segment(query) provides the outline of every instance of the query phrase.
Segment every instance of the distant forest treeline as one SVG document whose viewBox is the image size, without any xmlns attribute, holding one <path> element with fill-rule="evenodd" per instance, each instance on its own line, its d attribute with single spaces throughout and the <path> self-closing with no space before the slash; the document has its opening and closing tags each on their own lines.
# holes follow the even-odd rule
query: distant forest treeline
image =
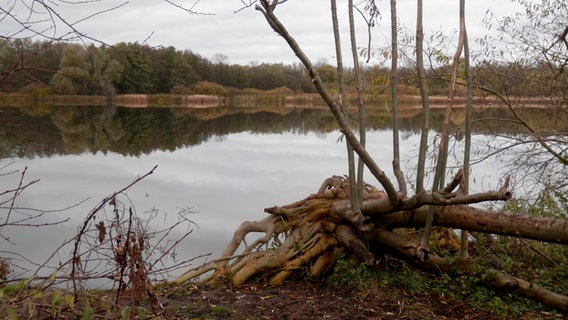
<svg viewBox="0 0 568 320">
<path fill-rule="evenodd" d="M 245 66 L 226 63 L 225 57 L 221 53 L 211 61 L 189 50 L 178 50 L 173 47 L 153 47 L 138 43 L 119 43 L 112 46 L 102 46 L 20 40 L 9 41 L 0 39 L 0 92 L 17 92 L 39 94 L 82 95 L 146 94 L 209 94 L 225 96 L 243 93 L 253 93 L 257 90 L 271 90 L 279 94 L 309 93 L 316 92 L 302 65 L 298 64 L 252 64 Z M 526 74 L 533 74 L 538 78 L 539 66 L 523 67 L 490 63 L 483 63 L 474 68 L 474 79 L 481 86 L 499 91 L 499 86 L 510 88 L 508 94 L 522 96 L 553 96 L 556 92 L 543 92 L 542 86 L 535 86 L 533 92 L 515 84 L 521 78 L 526 78 Z M 388 69 L 376 66 L 363 68 L 367 94 L 378 95 L 387 91 L 389 80 Z M 445 79 L 451 70 L 449 65 L 429 69 L 428 86 L 431 95 L 447 95 L 447 83 Z M 399 68 L 400 94 L 413 95 L 418 94 L 414 67 Z M 337 70 L 329 64 L 321 63 L 317 65 L 321 79 L 332 88 L 337 85 Z M 350 84 L 354 78 L 350 69 L 346 71 L 346 83 Z M 519 92 L 510 92 L 515 89 L 519 87 Z"/>
<path fill-rule="evenodd" d="M 5 92 L 19 91 L 28 86 L 49 86 L 54 94 L 93 95 L 106 95 L 110 92 L 118 94 L 143 93 L 147 94 L 168 93 L 189 93 L 197 85 L 212 83 L 228 88 L 244 89 L 249 88 L 268 90 L 280 87 L 286 87 L 296 92 L 314 92 L 313 87 L 300 65 L 262 64 L 245 66 L 237 65 L 228 65 L 221 61 L 213 62 L 189 50 L 177 50 L 173 47 L 153 47 L 138 43 L 118 43 L 111 47 L 90 45 L 86 46 L 77 44 L 23 41 L 15 43 L 0 39 L 0 69 L 2 73 L 9 72 L 11 66 L 16 65 L 24 58 L 24 70 L 13 70 L 11 75 L 0 81 L 0 89 Z M 211 88 L 203 88 L 200 90 L 211 90 Z"/>
</svg>

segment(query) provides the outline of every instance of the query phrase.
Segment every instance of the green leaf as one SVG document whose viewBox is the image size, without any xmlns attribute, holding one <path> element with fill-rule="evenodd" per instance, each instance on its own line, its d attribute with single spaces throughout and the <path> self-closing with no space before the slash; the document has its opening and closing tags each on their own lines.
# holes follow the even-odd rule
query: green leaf
<svg viewBox="0 0 568 320">
<path fill-rule="evenodd" d="M 55 271 L 52 273 L 51 274 L 49 278 L 49 282 L 54 282 L 56 278 L 57 274 L 57 271 Z"/>
<path fill-rule="evenodd" d="M 84 308 L 83 315 L 82 314 L 81 320 L 89 320 L 93 318 L 93 310 L 88 306 Z"/>
</svg>

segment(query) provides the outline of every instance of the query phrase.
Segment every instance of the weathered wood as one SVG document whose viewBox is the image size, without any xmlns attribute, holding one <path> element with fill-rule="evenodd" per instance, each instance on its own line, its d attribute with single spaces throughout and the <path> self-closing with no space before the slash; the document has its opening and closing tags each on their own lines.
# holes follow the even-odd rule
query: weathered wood
<svg viewBox="0 0 568 320">
<path fill-rule="evenodd" d="M 568 219 L 562 219 L 546 217 L 537 217 L 529 215 L 515 214 L 507 212 L 496 212 L 463 205 L 457 205 L 453 206 L 434 207 L 435 211 L 434 220 L 434 225 L 500 235 L 504 235 L 536 240 L 553 243 L 564 244 L 568 244 Z M 425 222 L 428 207 L 423 207 L 419 209 L 411 211 L 401 211 L 380 216 L 374 220 L 377 229 L 384 228 L 392 229 L 404 227 L 408 228 L 413 227 L 422 227 Z"/>
<path fill-rule="evenodd" d="M 366 265 L 371 266 L 375 264 L 375 258 L 373 254 L 368 250 L 366 246 L 355 232 L 352 227 L 345 225 L 339 225 L 334 235 L 338 240 L 340 244 L 351 252 L 361 261 Z"/>
<path fill-rule="evenodd" d="M 309 262 L 316 258 L 320 256 L 330 248 L 337 245 L 337 240 L 333 237 L 326 236 L 318 233 L 318 238 L 316 243 L 303 254 L 293 260 L 286 262 L 278 273 L 268 282 L 272 285 L 277 285 L 281 283 L 287 279 L 294 272 L 298 270 L 304 266 L 309 264 Z"/>
<path fill-rule="evenodd" d="M 419 246 L 419 243 L 392 231 L 378 230 L 370 234 L 369 238 L 373 241 L 384 246 L 388 252 L 390 250 L 406 261 L 419 267 L 422 269 L 437 273 L 442 272 L 447 272 L 451 270 L 452 265 L 449 260 L 439 257 L 433 254 L 429 254 L 427 258 L 423 260 L 418 258 L 416 251 Z"/>
<path fill-rule="evenodd" d="M 500 291 L 504 290 L 515 293 L 540 302 L 563 312 L 568 312 L 568 297 L 563 295 L 558 294 L 552 291 L 521 279 L 509 275 L 495 270 L 488 271 L 485 283 L 487 286 Z"/>
</svg>

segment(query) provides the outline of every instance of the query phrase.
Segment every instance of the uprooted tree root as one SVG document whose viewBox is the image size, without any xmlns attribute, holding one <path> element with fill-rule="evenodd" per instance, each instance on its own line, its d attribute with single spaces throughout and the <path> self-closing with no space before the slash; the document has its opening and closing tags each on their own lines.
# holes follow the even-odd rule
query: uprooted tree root
<svg viewBox="0 0 568 320">
<path fill-rule="evenodd" d="M 295 273 L 303 272 L 316 279 L 329 271 L 342 251 L 353 254 L 363 263 L 370 266 L 375 264 L 375 256 L 367 247 L 363 240 L 372 226 L 370 219 L 343 209 L 348 195 L 348 182 L 344 177 L 334 176 L 324 182 L 316 194 L 311 195 L 304 199 L 288 205 L 271 207 L 264 210 L 269 216 L 262 220 L 242 223 L 219 259 L 210 262 L 195 269 L 190 270 L 174 281 L 179 283 L 196 278 L 208 272 L 213 272 L 201 281 L 207 282 L 222 277 L 229 277 L 233 285 L 238 286 L 257 276 L 271 277 L 268 281 L 271 285 L 278 285 Z M 379 233 L 385 242 L 392 241 L 401 253 L 408 254 L 417 247 L 417 243 L 399 233 L 385 231 Z M 364 200 L 384 198 L 386 194 L 367 184 L 362 195 Z M 428 263 L 422 262 L 432 269 L 446 269 L 448 262 L 444 259 L 431 255 Z M 252 233 L 263 233 L 265 235 L 248 244 L 245 238 Z M 239 254 L 235 253 L 239 247 L 244 248 Z M 353 222 L 357 222 L 362 228 L 355 227 Z"/>
<path fill-rule="evenodd" d="M 239 226 L 219 258 L 187 271 L 172 282 L 177 284 L 198 279 L 202 282 L 212 282 L 224 278 L 237 287 L 258 278 L 271 285 L 277 285 L 294 275 L 317 278 L 327 273 L 333 266 L 342 252 L 347 256 L 355 256 L 363 265 L 374 266 L 377 254 L 390 253 L 421 269 L 436 273 L 460 270 L 467 273 L 474 266 L 471 257 L 462 258 L 458 256 L 450 258 L 442 257 L 428 251 L 426 259 L 420 256 L 419 233 L 412 228 L 423 226 L 425 218 L 425 206 L 408 211 L 394 211 L 389 214 L 366 214 L 350 211 L 348 195 L 349 186 L 346 177 L 333 176 L 325 181 L 317 192 L 304 199 L 285 206 L 275 206 L 263 210 L 270 215 L 259 221 L 246 221 Z M 514 236 L 562 244 L 566 244 L 568 240 L 563 231 L 567 222 L 561 219 L 542 218 L 502 213 L 497 214 L 467 206 L 457 205 L 438 206 L 434 217 L 435 233 L 430 240 L 440 247 L 454 251 L 459 250 L 459 240 L 451 228 L 460 228 L 472 231 Z M 564 311 L 567 297 L 544 290 L 534 285 L 528 285 L 520 279 L 513 281 L 500 281 L 506 276 L 499 274 L 489 287 L 511 289 L 523 295 Z M 367 184 L 363 193 L 363 207 L 372 207 L 374 203 L 381 203 L 386 197 L 385 193 Z M 250 241 L 254 232 L 263 234 Z M 488 197 L 497 197 L 490 191 Z M 507 193 L 503 189 L 499 193 Z"/>
</svg>

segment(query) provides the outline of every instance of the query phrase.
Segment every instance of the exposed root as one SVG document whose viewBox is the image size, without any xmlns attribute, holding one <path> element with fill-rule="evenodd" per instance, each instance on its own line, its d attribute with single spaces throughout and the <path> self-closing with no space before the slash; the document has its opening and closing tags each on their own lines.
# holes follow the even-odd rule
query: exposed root
<svg viewBox="0 0 568 320">
<path fill-rule="evenodd" d="M 199 277 L 209 272 L 213 272 L 201 281 L 210 281 L 223 277 L 229 278 L 233 285 L 238 286 L 260 275 L 270 277 L 269 284 L 277 285 L 297 272 L 304 272 L 316 278 L 327 272 L 335 262 L 339 251 L 346 249 L 368 265 L 374 265 L 374 257 L 359 237 L 360 230 L 370 230 L 372 226 L 371 220 L 360 212 L 351 212 L 348 207 L 348 182 L 344 177 L 334 176 L 325 181 L 316 193 L 304 199 L 285 206 L 276 206 L 264 209 L 269 216 L 259 221 L 248 221 L 241 224 L 219 259 L 189 271 L 174 281 L 180 283 Z M 364 199 L 377 199 L 384 197 L 384 193 L 366 185 Z M 246 236 L 252 233 L 265 233 L 249 245 L 245 240 Z"/>
<path fill-rule="evenodd" d="M 418 199 L 428 204 L 446 201 L 459 203 L 463 201 L 458 194 L 452 194 L 461 178 L 461 171 L 441 193 L 449 195 L 445 200 L 432 200 L 432 195 L 420 195 L 414 198 L 402 198 L 398 206 L 393 207 L 384 193 L 369 185 L 365 186 L 363 194 L 363 211 L 353 211 L 350 206 L 348 181 L 345 177 L 335 176 L 325 180 L 316 193 L 296 202 L 283 206 L 273 206 L 263 210 L 270 215 L 261 220 L 243 222 L 234 233 L 233 237 L 219 258 L 195 269 L 189 270 L 173 282 L 179 283 L 196 279 L 205 282 L 227 279 L 237 286 L 260 277 L 274 286 L 296 274 L 318 277 L 324 275 L 334 264 L 340 251 L 351 254 L 364 264 L 370 266 L 375 264 L 375 254 L 370 249 L 389 252 L 422 269 L 434 272 L 447 272 L 453 269 L 467 270 L 471 265 L 471 259 L 448 259 L 440 257 L 429 251 L 430 243 L 420 244 L 416 235 L 408 231 L 415 227 L 424 227 L 425 213 L 430 207 L 426 205 L 412 210 L 401 210 L 401 208 L 416 208 Z M 430 241 L 441 247 L 457 252 L 460 247 L 457 236 L 446 227 L 453 227 L 468 230 L 508 234 L 509 230 L 546 241 L 563 243 L 562 232 L 565 222 L 557 219 L 541 221 L 533 217 L 498 215 L 462 205 L 435 206 L 434 224 L 443 227 L 435 231 Z M 506 185 L 496 195 L 492 192 L 477 195 L 475 199 L 506 198 Z M 534 232 L 539 223 L 547 225 L 551 233 Z M 248 244 L 245 239 L 254 233 L 261 233 Z M 520 219 L 533 219 L 531 224 L 514 223 Z M 388 214 L 389 205 L 393 211 Z"/>
</svg>

